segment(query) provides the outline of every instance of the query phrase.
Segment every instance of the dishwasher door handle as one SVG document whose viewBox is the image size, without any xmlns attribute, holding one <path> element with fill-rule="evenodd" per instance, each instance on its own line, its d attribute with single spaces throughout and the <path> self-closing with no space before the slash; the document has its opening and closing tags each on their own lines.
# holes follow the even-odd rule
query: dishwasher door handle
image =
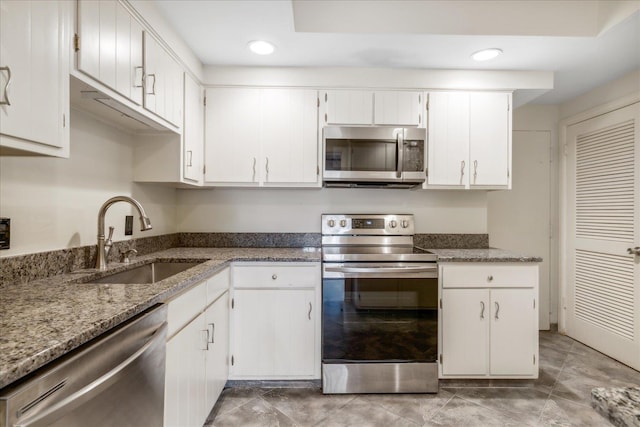
<svg viewBox="0 0 640 427">
<path fill-rule="evenodd" d="M 148 341 L 123 361 L 108 372 L 80 389 L 76 392 L 63 399 L 41 413 L 21 420 L 14 425 L 17 427 L 24 427 L 47 426 L 57 419 L 60 411 L 69 412 L 101 393 L 105 389 L 117 381 L 121 376 L 125 375 L 124 370 L 131 365 L 153 346 L 157 341 L 163 338 L 168 326 L 165 321 L 160 327 L 156 329 Z"/>
</svg>

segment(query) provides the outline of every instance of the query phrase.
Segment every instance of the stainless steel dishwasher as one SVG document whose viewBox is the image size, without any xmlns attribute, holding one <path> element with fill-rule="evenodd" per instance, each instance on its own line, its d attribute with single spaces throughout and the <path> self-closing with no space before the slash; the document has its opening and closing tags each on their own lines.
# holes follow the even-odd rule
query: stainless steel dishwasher
<svg viewBox="0 0 640 427">
<path fill-rule="evenodd" d="M 0 390 L 0 427 L 19 426 L 90 426 L 162 426 L 164 408 L 165 353 L 167 306 L 157 305 L 65 356 L 40 369 L 18 384 Z"/>
</svg>

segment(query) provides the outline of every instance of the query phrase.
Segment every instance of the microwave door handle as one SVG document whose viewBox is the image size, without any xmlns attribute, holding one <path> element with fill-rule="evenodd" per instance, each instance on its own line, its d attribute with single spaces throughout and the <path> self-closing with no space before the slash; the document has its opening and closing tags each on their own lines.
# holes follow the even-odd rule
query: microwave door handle
<svg viewBox="0 0 640 427">
<path fill-rule="evenodd" d="M 397 133 L 396 141 L 397 143 L 397 162 L 398 162 L 396 174 L 396 178 L 402 178 L 403 170 L 404 145 L 404 134 L 403 136 L 404 129 L 401 129 L 401 131 Z"/>
</svg>

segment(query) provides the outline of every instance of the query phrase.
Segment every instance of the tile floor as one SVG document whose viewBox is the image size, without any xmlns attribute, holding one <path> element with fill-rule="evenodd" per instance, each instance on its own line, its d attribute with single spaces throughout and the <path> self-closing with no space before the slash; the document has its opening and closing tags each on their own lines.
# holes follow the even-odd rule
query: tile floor
<svg viewBox="0 0 640 427">
<path fill-rule="evenodd" d="M 309 386 L 305 388 L 239 387 L 226 389 L 210 414 L 205 425 L 212 426 L 403 426 L 609 426 L 609 422 L 590 407 L 590 390 L 598 386 L 614 387 L 640 385 L 640 372 L 631 369 L 574 340 L 554 332 L 540 332 L 540 378 L 536 380 L 441 380 L 439 394 L 403 395 L 322 395 L 320 388 Z"/>
</svg>

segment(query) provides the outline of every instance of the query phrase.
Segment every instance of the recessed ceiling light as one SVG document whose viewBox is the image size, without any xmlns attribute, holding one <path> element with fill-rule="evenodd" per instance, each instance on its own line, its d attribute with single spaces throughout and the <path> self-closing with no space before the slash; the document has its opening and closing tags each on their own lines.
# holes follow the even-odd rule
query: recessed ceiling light
<svg viewBox="0 0 640 427">
<path fill-rule="evenodd" d="M 484 61 L 492 59 L 502 54 L 502 50 L 497 48 L 490 48 L 488 49 L 484 49 L 476 52 L 471 55 L 472 58 L 477 61 Z"/>
<path fill-rule="evenodd" d="M 253 52 L 260 55 L 268 55 L 274 52 L 275 47 L 272 43 L 265 41 L 259 40 L 255 40 L 257 41 L 252 41 L 248 43 L 249 49 Z"/>
</svg>

